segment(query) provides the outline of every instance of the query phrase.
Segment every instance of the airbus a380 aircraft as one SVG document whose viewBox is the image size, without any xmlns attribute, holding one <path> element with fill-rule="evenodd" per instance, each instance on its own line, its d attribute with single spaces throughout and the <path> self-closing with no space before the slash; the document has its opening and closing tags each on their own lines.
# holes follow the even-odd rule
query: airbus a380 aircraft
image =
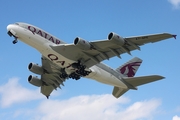
<svg viewBox="0 0 180 120">
<path fill-rule="evenodd" d="M 118 98 L 130 89 L 137 89 L 137 86 L 151 82 L 159 80 L 164 78 L 164 77 L 157 75 L 134 77 L 135 74 L 142 62 L 142 60 L 136 57 L 114 70 L 100 62 L 104 60 L 108 60 L 112 57 L 116 56 L 120 58 L 120 54 L 126 53 L 131 54 L 130 51 L 138 49 L 139 51 L 141 47 L 138 47 L 147 43 L 152 43 L 156 42 L 173 37 L 176 38 L 176 35 L 174 35 L 167 33 L 156 34 L 139 36 L 129 37 L 124 38 L 115 33 L 111 32 L 108 36 L 108 40 L 101 40 L 89 42 L 81 38 L 77 37 L 72 44 L 68 44 L 59 39 L 43 30 L 30 24 L 18 22 L 19 23 L 11 24 L 7 25 L 8 35 L 12 36 L 16 39 L 13 42 L 13 44 L 17 43 L 17 39 L 18 39 L 27 44 L 38 50 L 42 55 L 41 59 L 42 61 L 42 66 L 32 63 L 29 64 L 28 69 L 32 72 L 36 74 L 41 75 L 41 78 L 35 77 L 31 75 L 28 78 L 29 83 L 30 83 L 41 88 L 41 93 L 48 98 L 54 89 L 61 88 L 60 85 L 64 85 L 63 83 L 66 79 L 71 78 L 77 80 L 83 77 L 94 79 L 99 82 L 113 86 L 114 88 L 112 93 L 114 97 Z"/>
</svg>

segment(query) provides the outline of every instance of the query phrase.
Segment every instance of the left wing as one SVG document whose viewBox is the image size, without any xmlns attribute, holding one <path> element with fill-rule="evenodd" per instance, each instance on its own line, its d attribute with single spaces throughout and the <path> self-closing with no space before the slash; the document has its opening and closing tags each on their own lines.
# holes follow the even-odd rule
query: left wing
<svg viewBox="0 0 180 120">
<path fill-rule="evenodd" d="M 118 35 L 114 33 L 110 33 L 108 37 L 108 40 L 101 40 L 89 42 L 84 40 L 80 38 L 76 38 L 74 42 L 74 44 L 62 44 L 55 46 L 51 46 L 55 51 L 69 59 L 76 61 L 81 60 L 81 62 L 89 68 L 90 67 L 104 60 L 110 59 L 112 57 L 116 56 L 120 58 L 121 58 L 120 55 L 124 53 L 132 54 L 130 52 L 137 49 L 140 50 L 140 46 L 145 44 L 148 43 L 152 43 L 160 41 L 165 39 L 172 38 L 172 37 L 176 38 L 176 35 L 168 34 L 170 33 L 165 33 L 149 35 L 138 36 L 123 38 Z"/>
<path fill-rule="evenodd" d="M 60 77 L 61 72 L 61 68 L 57 67 L 57 65 L 55 65 L 50 61 L 44 57 L 42 57 L 42 67 L 45 71 L 45 73 L 41 75 L 41 80 L 42 80 L 44 84 L 41 87 L 41 93 L 47 97 L 48 98 L 53 90 L 55 89 L 55 91 L 58 87 L 61 88 L 60 85 L 63 85 L 64 86 L 63 82 L 66 80 Z"/>
</svg>

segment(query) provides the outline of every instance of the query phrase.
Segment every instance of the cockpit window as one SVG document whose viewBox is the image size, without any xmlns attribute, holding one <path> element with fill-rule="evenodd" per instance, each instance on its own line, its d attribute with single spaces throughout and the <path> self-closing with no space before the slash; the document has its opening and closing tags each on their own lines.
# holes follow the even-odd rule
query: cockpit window
<svg viewBox="0 0 180 120">
<path fill-rule="evenodd" d="M 17 25 L 19 25 L 19 23 L 14 23 Z"/>
</svg>

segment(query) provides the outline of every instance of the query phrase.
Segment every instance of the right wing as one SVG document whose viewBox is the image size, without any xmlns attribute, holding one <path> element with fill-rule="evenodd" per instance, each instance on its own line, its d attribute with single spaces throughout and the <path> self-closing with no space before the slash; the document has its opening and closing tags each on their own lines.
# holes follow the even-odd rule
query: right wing
<svg viewBox="0 0 180 120">
<path fill-rule="evenodd" d="M 120 55 L 126 53 L 131 54 L 131 51 L 138 49 L 140 50 L 140 46 L 141 46 L 147 43 L 152 43 L 160 41 L 166 39 L 174 37 L 174 38 L 177 36 L 168 33 L 164 33 L 148 35 L 137 36 L 122 38 L 116 34 L 114 33 L 110 33 L 113 34 L 116 38 L 113 37 L 109 40 L 108 41 L 109 37 L 107 40 L 98 40 L 89 42 L 84 40 L 81 40 L 85 43 L 81 43 L 82 46 L 80 47 L 86 47 L 87 43 L 88 44 L 92 47 L 92 49 L 88 49 L 84 50 L 85 49 L 78 48 L 78 45 L 72 44 L 62 44 L 55 46 L 51 46 L 51 48 L 60 54 L 71 60 L 76 61 L 81 60 L 84 65 L 88 68 L 103 61 L 111 58 L 115 56 L 120 57 Z M 120 40 L 120 38 L 124 40 L 124 43 L 122 44 L 118 43 L 118 41 L 113 42 L 114 39 L 118 40 L 117 39 L 119 38 Z"/>
<path fill-rule="evenodd" d="M 45 73 L 41 75 L 41 80 L 42 80 L 44 84 L 41 87 L 41 93 L 44 95 L 48 98 L 53 90 L 55 89 L 56 90 L 57 88 L 61 88 L 60 85 L 63 85 L 64 86 L 63 82 L 66 80 L 60 77 L 61 72 L 61 68 L 54 64 L 50 61 L 44 57 L 42 57 L 42 67 L 45 71 Z"/>
</svg>

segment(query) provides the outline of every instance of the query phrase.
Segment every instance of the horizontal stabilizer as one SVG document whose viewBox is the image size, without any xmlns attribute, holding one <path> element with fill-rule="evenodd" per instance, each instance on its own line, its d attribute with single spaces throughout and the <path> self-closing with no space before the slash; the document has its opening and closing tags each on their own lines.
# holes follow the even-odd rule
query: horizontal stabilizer
<svg viewBox="0 0 180 120">
<path fill-rule="evenodd" d="M 128 83 L 134 86 L 134 87 L 138 86 L 152 82 L 163 79 L 165 77 L 158 75 L 150 75 L 152 76 L 147 76 L 135 77 L 131 77 L 123 78 L 123 80 L 124 80 Z"/>
<path fill-rule="evenodd" d="M 130 89 L 125 89 L 117 87 L 114 87 L 113 92 L 112 93 L 114 97 L 118 98 Z"/>
</svg>

